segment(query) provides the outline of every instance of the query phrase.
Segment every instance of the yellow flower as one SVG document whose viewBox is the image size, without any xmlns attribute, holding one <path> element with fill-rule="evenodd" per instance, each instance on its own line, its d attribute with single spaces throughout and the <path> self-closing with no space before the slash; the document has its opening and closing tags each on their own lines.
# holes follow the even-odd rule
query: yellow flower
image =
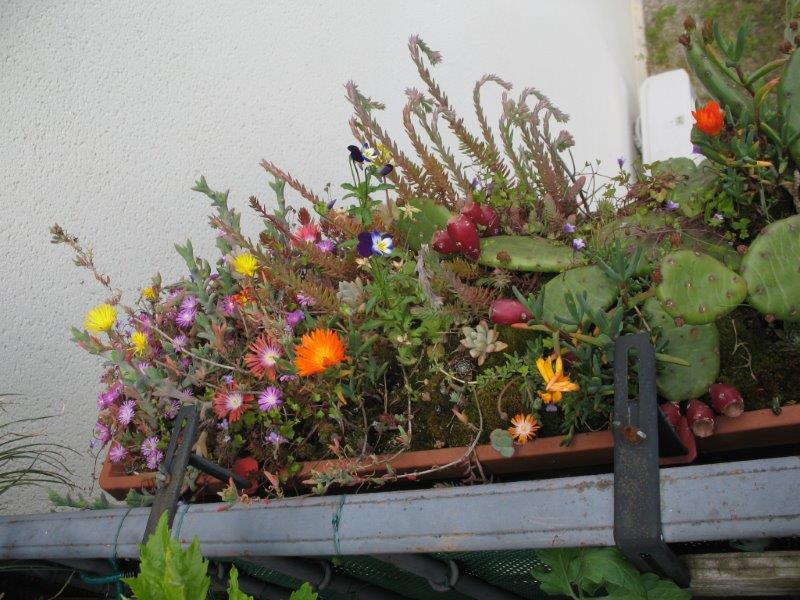
<svg viewBox="0 0 800 600">
<path fill-rule="evenodd" d="M 546 404 L 557 403 L 561 401 L 563 393 L 568 392 L 577 391 L 580 389 L 578 384 L 571 381 L 568 376 L 564 374 L 563 367 L 563 362 L 561 356 L 552 355 L 547 359 L 543 358 L 539 358 L 536 363 L 537 368 L 543 379 L 545 384 L 545 391 L 539 391 L 538 394 Z M 555 362 L 555 370 L 552 364 Z"/>
<path fill-rule="evenodd" d="M 389 148 L 379 142 L 376 146 L 378 157 L 374 162 L 381 166 L 392 162 L 393 156 Z"/>
<path fill-rule="evenodd" d="M 512 426 L 508 430 L 512 437 L 518 442 L 523 444 L 535 437 L 540 427 L 539 423 L 533 415 L 527 415 L 519 414 L 511 419 Z"/>
<path fill-rule="evenodd" d="M 89 331 L 96 334 L 104 331 L 108 331 L 116 324 L 118 312 L 115 307 L 107 303 L 103 303 L 90 310 L 85 317 L 84 327 Z"/>
<path fill-rule="evenodd" d="M 131 335 L 131 340 L 135 354 L 139 356 L 144 355 L 148 348 L 149 344 L 148 337 L 146 333 L 136 330 Z"/>
<path fill-rule="evenodd" d="M 258 269 L 259 263 L 256 257 L 249 252 L 243 252 L 234 258 L 233 263 L 233 267 L 236 272 L 247 277 L 250 277 L 254 276 Z"/>
<path fill-rule="evenodd" d="M 158 292 L 155 286 L 149 286 L 142 289 L 142 297 L 149 301 L 153 301 L 157 300 L 158 296 Z"/>
</svg>

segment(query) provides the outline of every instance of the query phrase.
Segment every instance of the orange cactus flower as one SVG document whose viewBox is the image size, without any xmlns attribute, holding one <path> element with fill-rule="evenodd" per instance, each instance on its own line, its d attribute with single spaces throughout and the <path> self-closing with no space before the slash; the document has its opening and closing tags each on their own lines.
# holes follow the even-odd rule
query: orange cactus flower
<svg viewBox="0 0 800 600">
<path fill-rule="evenodd" d="M 345 345 L 338 333 L 328 329 L 316 329 L 302 337 L 301 342 L 295 349 L 296 358 L 294 362 L 300 376 L 308 376 L 320 373 L 337 364 L 347 359 Z"/>
<path fill-rule="evenodd" d="M 718 136 L 721 132 L 724 126 L 725 116 L 725 112 L 721 110 L 720 106 L 716 101 L 712 100 L 706 103 L 705 107 L 700 108 L 692 113 L 695 118 L 697 128 L 708 135 L 714 137 Z"/>
<path fill-rule="evenodd" d="M 523 444 L 536 437 L 536 434 L 541 426 L 533 415 L 527 415 L 519 414 L 511 419 L 512 426 L 508 430 L 512 437 L 518 442 Z"/>
<path fill-rule="evenodd" d="M 567 392 L 578 391 L 580 388 L 578 384 L 571 381 L 568 376 L 564 374 L 563 367 L 563 362 L 561 356 L 552 355 L 548 358 L 539 358 L 536 363 L 537 368 L 545 383 L 545 391 L 539 391 L 538 394 L 546 404 L 556 404 L 561 401 L 563 393 Z"/>
</svg>

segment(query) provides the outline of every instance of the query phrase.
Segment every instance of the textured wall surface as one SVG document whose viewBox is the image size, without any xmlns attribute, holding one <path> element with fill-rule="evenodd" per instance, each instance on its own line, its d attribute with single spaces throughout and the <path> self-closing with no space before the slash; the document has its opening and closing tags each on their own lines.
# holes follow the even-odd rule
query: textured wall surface
<svg viewBox="0 0 800 600">
<path fill-rule="evenodd" d="M 68 460 L 83 494 L 97 494 L 93 473 L 100 468 L 87 448 L 96 409 L 100 363 L 68 342 L 70 325 L 80 325 L 86 310 L 104 299 L 103 289 L 86 273 L 73 267 L 66 248 L 49 244 L 48 226 L 57 221 L 94 248 L 97 262 L 133 300 L 135 291 L 157 270 L 168 280 L 181 273 L 181 262 L 172 245 L 191 236 L 200 255 L 210 256 L 214 241 L 206 226 L 207 203 L 188 189 L 204 173 L 213 187 L 230 188 L 234 206 L 241 208 L 251 193 L 269 199 L 266 175 L 257 164 L 262 157 L 274 160 L 317 190 L 348 177 L 344 148 L 350 141 L 342 83 L 354 78 L 367 94 L 386 101 L 385 126 L 400 139 L 404 87 L 420 85 L 405 50 L 408 34 L 418 33 L 445 57 L 434 73 L 457 108 L 469 113 L 472 85 L 483 73 L 494 72 L 521 87 L 534 84 L 570 115 L 579 162 L 599 157 L 609 168 L 617 156 L 632 154 L 631 125 L 634 118 L 637 63 L 630 0 L 442 1 L 415 0 L 390 3 L 347 1 L 321 3 L 269 0 L 228 2 L 116 2 L 96 0 L 5 0 L 0 3 L 0 261 L 0 391 L 23 394 L 2 418 L 59 413 L 45 428 L 50 439 L 71 446 L 78 452 Z M 43 490 L 23 490 L 3 496 L 0 509 L 13 513 L 48 509 Z M 486 89 L 486 104 L 500 100 L 496 90 Z"/>
</svg>

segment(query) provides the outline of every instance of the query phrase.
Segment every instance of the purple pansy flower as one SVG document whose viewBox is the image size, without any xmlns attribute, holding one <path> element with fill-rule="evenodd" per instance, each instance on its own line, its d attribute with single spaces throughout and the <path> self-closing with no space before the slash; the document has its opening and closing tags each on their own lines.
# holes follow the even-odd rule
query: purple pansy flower
<svg viewBox="0 0 800 600">
<path fill-rule="evenodd" d="M 258 400 L 259 408 L 265 412 L 278 407 L 283 403 L 282 397 L 283 393 L 280 389 L 274 386 L 269 386 L 261 393 Z"/>
<path fill-rule="evenodd" d="M 123 461 L 128 456 L 128 452 L 126 448 L 117 443 L 110 449 L 109 454 L 109 458 L 112 463 L 118 463 Z"/>
<path fill-rule="evenodd" d="M 572 244 L 573 248 L 577 251 L 581 251 L 585 249 L 587 245 L 584 239 L 579 237 L 573 239 Z"/>
<path fill-rule="evenodd" d="M 393 240 L 389 234 L 382 234 L 376 231 L 371 232 L 363 232 L 358 235 L 358 240 L 357 251 L 361 257 L 378 256 L 382 256 L 391 254 L 393 247 Z"/>
<path fill-rule="evenodd" d="M 135 415 L 136 403 L 134 400 L 126 400 L 120 407 L 117 414 L 117 422 L 123 427 L 127 427 L 131 422 Z"/>
<path fill-rule="evenodd" d="M 392 164 L 386 163 L 377 173 L 378 176 L 383 177 L 387 176 L 394 168 Z"/>
<path fill-rule="evenodd" d="M 348 145 L 347 150 L 349 151 L 350 159 L 357 163 L 362 163 L 366 160 L 362 152 L 361 148 L 355 145 Z"/>
</svg>

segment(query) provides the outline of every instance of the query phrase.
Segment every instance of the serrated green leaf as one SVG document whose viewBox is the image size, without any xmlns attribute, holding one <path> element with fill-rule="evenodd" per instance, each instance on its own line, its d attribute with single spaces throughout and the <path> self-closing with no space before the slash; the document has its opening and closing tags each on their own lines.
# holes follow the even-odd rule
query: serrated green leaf
<svg viewBox="0 0 800 600">
<path fill-rule="evenodd" d="M 578 579 L 580 568 L 580 549 L 553 549 L 551 550 L 537 550 L 537 556 L 550 567 L 549 571 L 541 566 L 537 566 L 532 569 L 532 576 L 540 582 L 540 590 L 548 594 L 560 594 L 574 597 L 574 592 L 571 584 Z"/>
<path fill-rule="evenodd" d="M 581 550 L 580 561 L 580 579 L 579 584 L 585 591 L 593 593 L 599 588 L 608 584 L 624 588 L 635 594 L 644 595 L 645 591 L 644 586 L 640 583 L 638 571 L 632 566 L 616 548 L 588 548 Z"/>
<path fill-rule="evenodd" d="M 229 575 L 228 600 L 253 600 L 253 597 L 241 591 L 238 584 L 238 572 L 235 566 L 232 566 Z"/>
<path fill-rule="evenodd" d="M 318 595 L 313 589 L 310 583 L 306 582 L 298 589 L 293 592 L 290 597 L 290 600 L 318 600 Z"/>
</svg>

